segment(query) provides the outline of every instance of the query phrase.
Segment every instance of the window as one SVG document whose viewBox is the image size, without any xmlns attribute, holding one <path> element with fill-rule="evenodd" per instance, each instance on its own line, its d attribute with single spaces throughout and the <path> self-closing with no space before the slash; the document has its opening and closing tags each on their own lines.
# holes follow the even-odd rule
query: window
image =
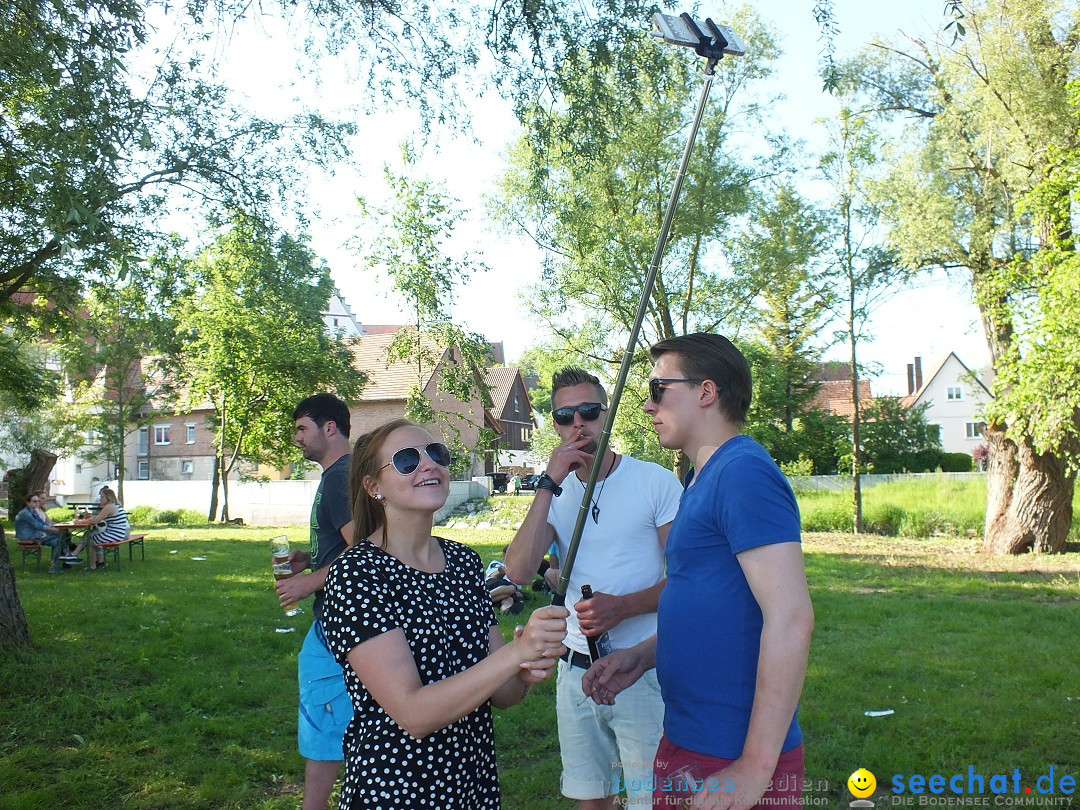
<svg viewBox="0 0 1080 810">
<path fill-rule="evenodd" d="M 949 386 L 947 389 L 947 401 L 958 401 L 962 400 L 962 389 L 958 386 Z"/>
<path fill-rule="evenodd" d="M 144 456 L 148 455 L 149 439 L 149 426 L 143 426 L 138 429 L 137 444 L 137 455 Z"/>
<path fill-rule="evenodd" d="M 145 460 L 139 460 L 138 465 L 137 476 L 138 480 L 149 480 L 149 462 Z"/>
<path fill-rule="evenodd" d="M 158 425 L 154 427 L 155 445 L 170 445 L 170 431 L 171 425 Z"/>
<path fill-rule="evenodd" d="M 188 423 L 185 425 L 186 429 L 186 444 L 195 444 L 195 433 L 196 425 L 193 423 Z"/>
<path fill-rule="evenodd" d="M 75 468 L 75 473 L 81 475 L 83 471 L 83 465 L 80 463 L 76 463 Z"/>
<path fill-rule="evenodd" d="M 981 421 L 979 422 L 968 422 L 965 424 L 966 436 L 967 439 L 978 439 L 982 437 L 982 435 L 986 428 L 986 423 Z"/>
<path fill-rule="evenodd" d="M 194 472 L 194 464 L 193 460 L 181 460 L 180 465 L 180 475 L 192 475 Z"/>
<path fill-rule="evenodd" d="M 530 440 L 530 428 L 521 428 L 521 441 L 524 443 L 528 443 Z"/>
<path fill-rule="evenodd" d="M 339 319 L 335 317 L 333 318 L 332 319 L 332 323 L 333 327 L 338 327 L 339 325 Z"/>
</svg>

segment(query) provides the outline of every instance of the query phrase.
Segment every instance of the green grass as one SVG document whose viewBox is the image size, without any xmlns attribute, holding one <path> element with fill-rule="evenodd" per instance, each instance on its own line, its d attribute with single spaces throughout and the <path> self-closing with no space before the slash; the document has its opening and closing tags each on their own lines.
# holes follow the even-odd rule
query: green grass
<svg viewBox="0 0 1080 810">
<path fill-rule="evenodd" d="M 272 594 L 265 541 L 281 528 L 209 527 L 150 531 L 146 557 L 102 574 L 22 572 L 11 541 L 19 591 L 35 643 L 32 650 L 0 660 L 0 808 L 296 808 L 302 786 L 302 762 L 295 750 L 295 660 L 311 614 L 284 618 Z M 807 566 L 818 620 L 800 715 L 807 738 L 808 772 L 835 808 L 850 801 L 843 783 L 858 766 L 874 771 L 885 790 L 892 773 L 952 773 L 972 766 L 989 774 L 1018 768 L 1033 777 L 1049 770 L 1080 776 L 1076 754 L 1080 747 L 1080 550 L 1053 557 L 987 558 L 974 553 L 975 541 L 810 535 L 806 538 Z M 495 714 L 504 807 L 514 810 L 574 807 L 558 795 L 559 761 L 551 683 L 544 683 L 520 706 Z M 487 563 L 511 537 L 508 529 L 440 528 L 439 534 L 474 545 Z M 864 710 L 894 708 L 891 717 L 867 718 Z M 502 617 L 506 634 L 520 617 Z M 304 529 L 289 527 L 290 537 L 304 537 Z M 532 594 L 529 608 L 545 603 Z"/>
<path fill-rule="evenodd" d="M 956 536 L 981 535 L 984 528 L 986 504 L 986 479 L 963 480 L 924 480 L 879 484 L 863 490 L 864 532 L 909 537 L 922 537 L 939 534 Z M 852 524 L 851 490 L 841 491 L 815 491 L 805 490 L 796 492 L 804 531 L 825 532 L 850 531 Z M 1080 508 L 1074 511 L 1070 539 L 1080 539 Z"/>
</svg>

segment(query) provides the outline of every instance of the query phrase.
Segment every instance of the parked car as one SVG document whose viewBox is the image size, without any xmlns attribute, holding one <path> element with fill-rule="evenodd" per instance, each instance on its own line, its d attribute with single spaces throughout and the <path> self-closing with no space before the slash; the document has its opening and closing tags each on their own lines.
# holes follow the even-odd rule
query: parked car
<svg viewBox="0 0 1080 810">
<path fill-rule="evenodd" d="M 539 480 L 539 475 L 533 474 L 521 477 L 521 489 L 526 490 L 535 491 Z"/>
<path fill-rule="evenodd" d="M 500 492 L 505 493 L 507 490 L 508 473 L 496 472 L 494 473 L 488 473 L 487 476 L 492 479 L 492 488 L 494 492 Z"/>
</svg>

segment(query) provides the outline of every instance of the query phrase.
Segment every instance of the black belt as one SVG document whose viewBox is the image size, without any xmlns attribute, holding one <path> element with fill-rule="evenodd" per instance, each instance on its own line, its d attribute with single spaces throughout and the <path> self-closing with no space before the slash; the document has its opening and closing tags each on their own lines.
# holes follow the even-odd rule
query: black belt
<svg viewBox="0 0 1080 810">
<path fill-rule="evenodd" d="M 576 651 L 569 650 L 561 656 L 562 660 L 568 663 L 573 667 L 578 667 L 584 669 L 588 669 L 592 664 L 590 656 Z"/>
</svg>

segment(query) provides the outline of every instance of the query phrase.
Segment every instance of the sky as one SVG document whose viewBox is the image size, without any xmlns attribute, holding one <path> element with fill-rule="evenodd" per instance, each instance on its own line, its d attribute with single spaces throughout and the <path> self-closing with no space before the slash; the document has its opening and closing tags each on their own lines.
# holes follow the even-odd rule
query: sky
<svg viewBox="0 0 1080 810">
<path fill-rule="evenodd" d="M 464 212 L 452 248 L 480 253 L 491 270 L 479 274 L 457 294 L 452 316 L 462 325 L 503 343 L 509 363 L 542 338 L 543 325 L 532 321 L 519 295 L 538 278 L 543 255 L 526 237 L 497 231 L 489 220 L 484 199 L 496 188 L 506 149 L 519 132 L 509 104 L 490 91 L 472 104 L 472 138 L 450 131 L 434 132 L 419 168 L 428 179 L 442 182 Z M 377 204 L 389 201 L 382 171 L 385 163 L 400 171 L 399 144 L 414 133 L 417 119 L 408 109 L 388 109 L 357 117 L 356 165 L 344 167 L 333 175 L 312 177 L 306 193 L 319 212 L 309 226 L 312 248 L 328 261 L 335 283 L 361 324 L 407 323 L 407 309 L 389 293 L 389 282 L 366 268 L 354 244 L 372 231 L 359 217 L 357 194 Z M 870 340 L 861 347 L 861 358 L 879 372 L 872 382 L 874 394 L 905 394 L 907 364 L 920 355 L 924 369 L 931 370 L 953 350 L 971 369 L 985 368 L 989 355 L 967 283 L 939 275 L 893 297 L 873 314 Z M 241 93 L 255 113 L 277 115 L 300 100 L 331 112 L 365 101 L 366 85 L 348 81 L 330 59 L 317 84 L 298 72 L 287 54 L 299 38 L 285 26 L 267 23 L 219 44 L 221 77 Z M 818 66 L 821 43 L 812 12 L 813 0 L 774 0 L 751 5 L 779 31 L 783 52 L 769 90 L 785 95 L 771 110 L 774 125 L 820 149 L 822 130 L 813 122 L 836 111 L 837 101 L 821 90 Z M 834 0 L 834 13 L 839 26 L 837 59 L 855 54 L 875 34 L 891 37 L 903 33 L 929 38 L 944 25 L 943 0 L 907 0 L 903 3 L 869 3 L 864 0 Z M 700 11 L 724 23 L 722 4 Z M 827 352 L 827 359 L 844 359 L 848 351 L 840 345 Z"/>
</svg>

